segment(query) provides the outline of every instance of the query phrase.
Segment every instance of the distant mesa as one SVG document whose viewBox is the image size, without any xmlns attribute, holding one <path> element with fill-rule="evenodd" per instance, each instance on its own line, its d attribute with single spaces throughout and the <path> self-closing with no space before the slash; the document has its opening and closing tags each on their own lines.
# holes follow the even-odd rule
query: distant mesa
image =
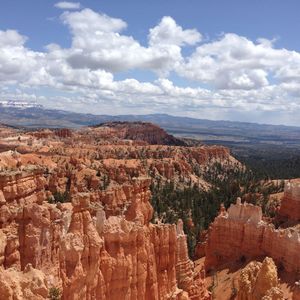
<svg viewBox="0 0 300 300">
<path fill-rule="evenodd" d="M 156 145 L 184 146 L 186 146 L 186 144 L 183 140 L 176 138 L 172 135 L 168 134 L 165 130 L 154 124 L 149 122 L 143 122 L 139 121 L 135 122 L 117 121 L 115 122 L 108 122 L 99 124 L 91 127 L 98 128 L 109 128 L 112 130 L 112 134 L 122 139 L 134 140 L 138 140 L 146 142 L 149 144 Z"/>
</svg>

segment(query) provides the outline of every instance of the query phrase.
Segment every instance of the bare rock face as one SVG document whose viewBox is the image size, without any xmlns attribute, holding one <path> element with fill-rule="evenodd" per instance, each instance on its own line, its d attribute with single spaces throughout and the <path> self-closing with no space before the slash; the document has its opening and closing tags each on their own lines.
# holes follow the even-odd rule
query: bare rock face
<svg viewBox="0 0 300 300">
<path fill-rule="evenodd" d="M 194 264 L 189 260 L 187 253 L 186 237 L 181 230 L 176 232 L 175 226 L 166 224 L 156 225 L 145 223 L 138 218 L 132 221 L 120 216 L 111 216 L 106 219 L 105 214 L 97 213 L 94 221 L 90 213 L 91 203 L 88 194 L 79 194 L 73 200 L 73 211 L 71 223 L 67 234 L 61 243 L 60 260 L 60 267 L 63 286 L 63 299 L 79 299 L 83 297 L 87 299 L 193 299 L 210 299 L 205 287 L 203 275 L 194 273 Z M 139 191 L 143 193 L 143 188 Z"/>
<path fill-rule="evenodd" d="M 33 299 L 42 300 L 48 298 L 48 290 L 45 275 L 42 271 L 35 269 L 29 264 L 28 264 L 25 269 L 21 272 L 14 269 L 9 269 L 5 270 L 0 267 L 0 299 L 11 300 L 29 300 Z"/>
<path fill-rule="evenodd" d="M 222 210 L 210 227 L 208 233 L 208 238 L 205 251 L 206 255 L 205 262 L 206 270 L 223 264 L 228 261 L 233 261 L 238 259 L 246 253 L 254 257 L 258 256 L 261 252 L 258 246 L 259 242 L 261 241 L 264 230 L 263 224 L 261 222 L 262 213 L 260 207 L 247 204 L 241 204 L 240 199 L 238 199 L 236 205 L 231 205 L 227 212 Z"/>
<path fill-rule="evenodd" d="M 293 300 L 300 300 L 300 281 L 296 282 L 293 290 Z"/>
<path fill-rule="evenodd" d="M 286 271 L 295 271 L 300 270 L 300 261 L 299 257 L 300 249 L 300 236 L 299 229 L 295 228 L 287 229 L 280 229 L 276 230 L 273 225 L 265 223 L 262 219 L 262 213 L 260 207 L 245 203 L 241 204 L 240 198 L 235 205 L 231 205 L 227 212 L 223 210 L 210 227 L 208 234 L 208 238 L 205 251 L 206 253 L 205 266 L 207 270 L 216 267 L 220 266 L 226 262 L 248 259 L 254 259 L 260 256 L 267 256 L 272 257 L 275 262 L 282 264 Z"/>
<path fill-rule="evenodd" d="M 3 180 L 1 209 L 7 206 L 7 213 L 1 213 L 2 220 L 0 232 L 0 260 L 3 272 L 9 272 L 14 268 L 16 274 L 6 278 L 6 273 L 0 279 L 8 299 L 33 299 L 43 299 L 47 297 L 46 291 L 52 287 L 60 287 L 64 299 L 210 299 L 204 284 L 204 272 L 197 274 L 187 254 L 186 238 L 181 228 L 177 233 L 175 225 L 162 224 L 154 225 L 149 223 L 153 213 L 150 203 L 149 179 L 135 180 L 131 184 L 126 184 L 113 191 L 108 198 L 103 192 L 76 193 L 72 197 L 72 207 L 69 203 L 56 205 L 45 202 L 47 181 L 39 178 L 40 174 L 22 174 Z M 43 283 L 40 289 L 27 283 L 26 270 L 30 264 L 39 271 L 38 276 L 43 275 Z M 19 285 L 26 290 L 21 292 L 17 287 L 13 293 L 9 287 Z M 42 193 L 42 201 L 37 195 Z M 34 283 L 35 278 L 27 281 Z M 11 277 L 15 277 L 17 281 L 12 281 Z"/>
<path fill-rule="evenodd" d="M 177 234 L 177 254 L 176 273 L 177 277 L 178 287 L 184 289 L 182 290 L 187 291 L 191 299 L 199 300 L 212 299 L 205 287 L 205 272 L 203 268 L 200 272 L 195 272 L 194 263 L 190 260 L 188 256 L 188 252 L 186 236 L 183 230 L 183 221 L 179 220 L 176 228 Z"/>
<path fill-rule="evenodd" d="M 94 225 L 90 214 L 88 210 L 89 200 L 82 195 L 80 195 L 73 203 L 74 205 L 72 217 L 68 232 L 60 244 L 60 274 L 63 284 L 63 295 L 65 299 L 79 299 L 83 298 L 90 299 L 96 299 L 98 282 L 101 278 L 99 276 L 100 251 L 104 242 L 102 240 L 99 236 Z"/>
<path fill-rule="evenodd" d="M 41 202 L 45 199 L 44 191 L 45 179 L 43 176 L 43 170 L 33 166 L 23 171 L 18 171 L 12 172 L 2 173 L 0 177 L 0 201 L 2 204 L 14 202 L 24 203 Z"/>
<path fill-rule="evenodd" d="M 300 182 L 299 180 L 295 180 L 290 182 L 289 182 L 285 185 L 284 194 L 283 198 L 282 198 L 280 207 L 279 211 L 279 215 L 284 219 L 300 222 Z"/>
<path fill-rule="evenodd" d="M 262 263 L 254 261 L 248 264 L 241 272 L 239 280 L 239 289 L 237 297 L 238 300 L 261 300 L 259 299 L 268 300 L 284 300 L 283 293 L 278 286 L 277 268 L 274 262 L 270 257 L 266 257 Z"/>
<path fill-rule="evenodd" d="M 43 271 L 47 274 L 49 282 L 59 282 L 59 241 L 64 235 L 65 228 L 72 213 L 65 208 L 58 209 L 55 205 L 51 205 L 45 202 L 47 195 L 45 188 L 47 181 L 41 168 L 32 166 L 21 170 L 2 172 L 0 178 L 0 198 L 2 199 L 0 205 L 0 265 L 6 269 L 13 268 L 19 271 L 24 271 L 28 264 L 39 270 Z"/>
<path fill-rule="evenodd" d="M 113 299 L 158 299 L 175 299 L 179 300 L 196 299 L 211 299 L 205 287 L 205 274 L 204 269 L 198 272 L 188 257 L 186 239 L 181 225 L 159 224 L 149 223 L 154 213 L 150 201 L 150 183 L 164 183 L 170 180 L 183 186 L 191 184 L 206 185 L 203 175 L 206 169 L 217 161 L 223 161 L 236 168 L 236 162 L 225 147 L 185 147 L 162 145 L 149 145 L 148 143 L 160 143 L 165 136 L 151 136 L 151 130 L 132 129 L 120 137 L 116 136 L 116 131 L 87 128 L 76 131 L 63 130 L 59 131 L 19 132 L 8 137 L 4 131 L 2 139 L 0 130 L 0 147 L 4 152 L 0 152 L 0 299 L 46 299 L 50 288 L 60 289 L 63 299 Z M 142 142 L 136 140 L 145 138 Z"/>
</svg>

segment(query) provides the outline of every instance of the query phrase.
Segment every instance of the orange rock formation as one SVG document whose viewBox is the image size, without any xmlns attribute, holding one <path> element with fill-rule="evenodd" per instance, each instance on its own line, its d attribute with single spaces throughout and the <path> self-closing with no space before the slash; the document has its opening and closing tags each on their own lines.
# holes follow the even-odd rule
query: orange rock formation
<svg viewBox="0 0 300 300">
<path fill-rule="evenodd" d="M 33 268 L 29 263 L 24 270 L 20 272 L 12 268 L 5 270 L 0 267 L 0 299 L 12 300 L 34 299 L 38 300 L 47 299 L 48 295 L 48 291 L 47 284 L 45 279 L 45 275 L 43 272 Z"/>
<path fill-rule="evenodd" d="M 1 142 L 8 151 L 0 155 L 0 299 L 47 299 L 49 288 L 56 287 L 61 291 L 63 299 L 204 299 L 210 299 L 204 280 L 204 269 L 197 273 L 188 257 L 186 239 L 181 225 L 157 224 L 150 223 L 153 213 L 150 203 L 150 175 L 159 176 L 161 180 L 167 180 L 167 176 L 194 176 L 192 169 L 197 165 L 199 169 L 207 167 L 210 161 L 220 159 L 231 160 L 229 153 L 226 148 L 213 148 L 205 147 L 185 149 L 184 147 L 126 145 L 127 142 L 119 141 L 119 145 L 111 145 L 101 139 L 96 143 L 97 134 L 93 135 L 93 130 L 88 129 L 90 136 L 79 132 L 61 131 L 54 133 L 50 131 L 41 131 L 37 135 L 29 133 L 17 135 L 9 139 L 4 138 Z M 71 199 L 71 203 L 54 203 L 58 199 Z M 201 180 L 200 174 L 195 180 Z"/>
<path fill-rule="evenodd" d="M 272 257 L 275 262 L 281 263 L 287 271 L 300 271 L 300 261 L 299 257 L 300 249 L 300 234 L 298 228 L 280 229 L 276 230 L 272 224 L 265 223 L 262 219 L 261 207 L 246 203 L 242 204 L 239 198 L 235 205 L 231 205 L 227 212 L 221 213 L 212 224 L 209 230 L 208 239 L 206 247 L 206 258 L 205 263 L 206 269 L 208 269 L 220 266 L 226 262 L 242 259 L 255 258 L 261 256 L 267 256 Z"/>
<path fill-rule="evenodd" d="M 279 215 L 284 219 L 300 222 L 300 180 L 296 180 L 289 182 L 285 185 L 284 194 L 283 198 L 282 198 L 280 207 L 279 211 Z"/>
<path fill-rule="evenodd" d="M 164 130 L 158 126 L 154 124 L 146 122 L 107 122 L 94 127 L 99 129 L 105 136 L 110 135 L 124 139 L 132 140 L 143 141 L 150 144 L 169 145 L 174 145 L 181 146 L 185 145 L 185 142 L 170 135 Z"/>
<path fill-rule="evenodd" d="M 237 298 L 237 300 L 284 300 L 283 293 L 278 286 L 278 281 L 277 270 L 276 266 L 271 258 L 266 257 L 262 263 L 254 261 L 248 264 L 241 272 L 239 280 L 239 288 Z"/>
</svg>

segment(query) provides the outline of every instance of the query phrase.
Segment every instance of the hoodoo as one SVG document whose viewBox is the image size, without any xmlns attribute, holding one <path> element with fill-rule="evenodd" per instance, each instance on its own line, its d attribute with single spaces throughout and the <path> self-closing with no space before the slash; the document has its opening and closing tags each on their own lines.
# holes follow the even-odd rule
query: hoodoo
<svg viewBox="0 0 300 300">
<path fill-rule="evenodd" d="M 210 227 L 208 234 L 208 238 L 206 246 L 206 254 L 205 265 L 207 270 L 216 267 L 220 266 L 226 262 L 238 260 L 243 257 L 247 259 L 254 259 L 261 256 L 269 256 L 276 262 L 283 264 L 284 268 L 289 271 L 299 272 L 300 268 L 300 261 L 299 257 L 300 249 L 300 234 L 299 229 L 295 228 L 281 229 L 275 229 L 274 225 L 265 223 L 262 218 L 261 207 L 246 203 L 241 203 L 239 198 L 236 204 L 231 205 L 227 212 L 223 212 L 217 217 Z"/>
<path fill-rule="evenodd" d="M 271 221 L 264 218 L 261 207 L 238 200 L 227 209 L 223 206 L 207 232 L 207 242 L 203 237 L 200 252 L 205 252 L 205 264 L 198 265 L 189 258 L 189 253 L 194 250 L 191 237 L 197 225 L 190 204 L 184 214 L 168 224 L 165 212 L 171 215 L 178 212 L 177 201 L 181 198 L 174 198 L 174 206 L 164 206 L 168 195 L 160 196 L 158 204 L 151 205 L 151 188 L 161 186 L 166 187 L 173 186 L 180 191 L 202 191 L 196 195 L 202 197 L 197 215 L 204 217 L 200 207 L 208 200 L 202 195 L 208 195 L 214 180 L 219 180 L 215 173 L 209 171 L 222 166 L 225 174 L 235 172 L 243 166 L 231 156 L 228 148 L 215 146 L 190 147 L 163 145 L 151 145 L 147 142 L 149 130 L 144 141 L 139 127 L 138 140 L 132 140 L 112 134 L 106 126 L 76 130 L 43 130 L 31 132 L 11 131 L 4 134 L 0 141 L 3 151 L 0 156 L 0 300 L 46 299 L 56 295 L 64 300 L 118 300 L 122 299 L 169 300 L 209 300 L 214 296 L 208 290 L 210 270 L 221 269 L 226 263 L 240 261 L 250 262 L 268 256 L 266 262 L 250 263 L 242 273 L 239 282 L 241 289 L 237 291 L 238 299 L 266 299 L 280 295 L 277 284 L 274 263 L 286 271 L 297 275 L 300 270 L 300 238 L 297 208 L 299 202 L 299 183 L 295 181 L 287 183 L 279 212 L 284 224 L 297 223 L 293 227 L 275 228 Z M 292 290 L 296 298 L 298 291 L 296 283 Z M 266 287 L 265 280 L 272 285 Z"/>
<path fill-rule="evenodd" d="M 1 154 L 0 165 L 0 300 L 47 299 L 51 293 L 67 300 L 86 299 L 116 299 L 173 299 L 183 300 L 187 299 L 204 300 L 210 299 L 210 295 L 206 288 L 204 269 L 196 270 L 194 264 L 188 257 L 187 242 L 180 220 L 177 227 L 173 224 L 151 223 L 153 209 L 150 203 L 150 185 L 155 175 L 167 182 L 170 171 L 174 177 L 191 177 L 192 165 L 205 166 L 212 159 L 229 157 L 229 153 L 220 149 L 221 154 L 210 152 L 210 148 L 188 149 L 183 147 L 142 145 L 120 140 L 116 141 L 102 140 L 96 145 L 94 141 L 99 135 L 98 129 L 83 129 L 89 131 L 89 136 L 78 131 L 61 131 L 57 134 L 49 130 L 13 136 L 1 142 L 8 151 Z M 180 158 L 178 165 L 174 169 L 175 159 Z M 74 138 L 79 144 L 74 147 Z"/>
<path fill-rule="evenodd" d="M 300 180 L 292 180 L 285 185 L 284 194 L 284 195 L 281 201 L 281 204 L 279 212 L 280 217 L 284 220 L 288 220 L 300 222 Z"/>
</svg>

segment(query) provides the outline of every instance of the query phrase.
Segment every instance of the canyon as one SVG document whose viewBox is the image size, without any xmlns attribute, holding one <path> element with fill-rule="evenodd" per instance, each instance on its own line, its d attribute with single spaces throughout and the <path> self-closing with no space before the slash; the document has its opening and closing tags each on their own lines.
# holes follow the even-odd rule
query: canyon
<svg viewBox="0 0 300 300">
<path fill-rule="evenodd" d="M 188 149 L 169 146 L 152 146 L 144 141 L 129 141 L 122 138 L 116 141 L 114 136 L 102 138 L 108 132 L 95 129 L 85 129 L 84 133 L 66 130 L 25 132 L 4 128 L 0 146 L 7 151 L 0 152 L 0 299 L 47 299 L 51 291 L 57 293 L 63 299 L 210 299 L 210 295 L 206 288 L 204 279 L 205 275 L 204 269 L 196 271 L 193 263 L 188 256 L 186 237 L 180 224 L 152 224 L 153 209 L 150 203 L 150 173 L 164 182 L 173 177 L 185 177 L 204 184 L 203 180 L 192 172 L 192 163 L 203 167 L 212 159 L 220 159 L 214 148 Z M 230 159 L 229 153 L 220 148 L 220 154 Z M 189 164 L 186 155 L 193 161 Z"/>
<path fill-rule="evenodd" d="M 188 244 L 183 222 L 179 219 L 176 224 L 167 224 L 156 218 L 151 203 L 151 185 L 173 183 L 179 190 L 192 186 L 209 191 L 211 184 L 204 175 L 218 162 L 231 171 L 243 167 L 230 153 L 227 148 L 220 146 L 188 146 L 155 127 L 144 129 L 147 124 L 129 125 L 117 123 L 83 128 L 77 130 L 63 129 L 50 130 L 46 129 L 29 131 L 4 126 L 0 128 L 0 299 L 53 299 L 49 295 L 57 294 L 60 299 L 151 299 L 206 300 L 213 299 L 214 294 L 209 288 L 209 274 L 214 270 L 220 270 L 228 262 L 242 261 L 246 263 L 240 269 L 236 299 L 258 299 L 272 294 L 281 296 L 278 277 L 281 269 L 292 274 L 298 274 L 300 270 L 299 195 L 299 181 L 287 183 L 278 213 L 282 227 L 277 228 L 263 216 L 261 207 L 238 201 L 227 209 L 221 207 L 219 214 L 209 228 L 200 250 L 200 256 L 205 255 L 202 265 L 193 262 L 188 256 Z M 257 283 L 266 278 L 272 278 L 270 288 L 263 292 Z M 293 285 L 294 300 L 299 296 L 298 283 Z"/>
</svg>

